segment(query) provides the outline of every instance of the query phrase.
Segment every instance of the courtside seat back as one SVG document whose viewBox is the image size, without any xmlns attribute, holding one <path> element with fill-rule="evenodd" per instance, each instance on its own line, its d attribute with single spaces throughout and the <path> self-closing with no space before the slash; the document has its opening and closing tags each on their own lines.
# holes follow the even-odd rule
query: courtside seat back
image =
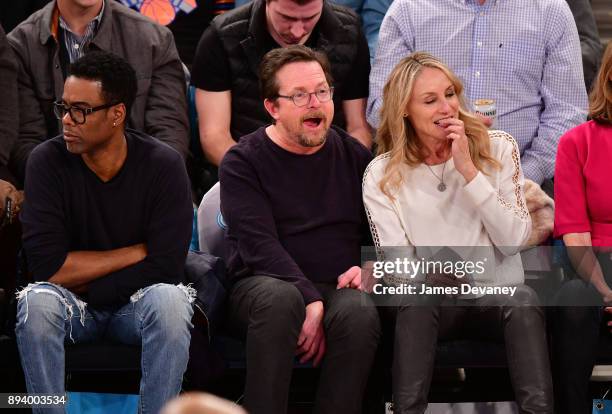
<svg viewBox="0 0 612 414">
<path fill-rule="evenodd" d="M 220 209 L 220 185 L 218 181 L 203 197 L 198 209 L 197 217 L 198 227 L 198 234 L 200 250 L 221 258 L 226 259 L 226 253 L 225 234 L 227 227 L 223 219 Z"/>
</svg>

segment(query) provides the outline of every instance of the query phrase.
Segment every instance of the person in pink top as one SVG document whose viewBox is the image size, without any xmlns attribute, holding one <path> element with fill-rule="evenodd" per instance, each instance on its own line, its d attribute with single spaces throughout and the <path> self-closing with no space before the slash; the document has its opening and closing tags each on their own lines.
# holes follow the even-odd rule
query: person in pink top
<svg viewBox="0 0 612 414">
<path fill-rule="evenodd" d="M 555 237 L 562 237 L 567 246 L 591 246 L 608 251 L 612 249 L 612 196 L 610 178 L 612 174 L 612 106 L 612 43 L 606 50 L 606 60 L 603 64 L 595 87 L 591 95 L 590 115 L 591 120 L 568 131 L 560 140 L 556 161 L 555 178 L 555 199 L 556 203 L 555 222 Z M 612 297 L 612 290 L 607 286 L 596 286 L 603 297 Z"/>
<path fill-rule="evenodd" d="M 588 392 L 588 383 L 595 359 L 603 306 L 605 311 L 612 314 L 612 215 L 612 193 L 611 189 L 612 166 L 612 42 L 605 52 L 601 67 L 590 97 L 589 121 L 570 130 L 560 139 L 555 166 L 555 215 L 554 236 L 563 239 L 574 271 L 578 277 L 564 284 L 557 297 L 557 303 L 562 306 L 554 309 L 553 326 L 553 375 L 555 383 L 556 408 L 566 407 L 568 413 L 591 413 L 591 405 Z"/>
</svg>

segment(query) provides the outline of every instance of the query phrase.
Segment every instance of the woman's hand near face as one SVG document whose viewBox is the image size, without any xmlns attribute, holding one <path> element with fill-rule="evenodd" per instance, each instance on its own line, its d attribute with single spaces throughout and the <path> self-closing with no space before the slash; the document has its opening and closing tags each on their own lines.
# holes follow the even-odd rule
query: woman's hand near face
<svg viewBox="0 0 612 414">
<path fill-rule="evenodd" d="M 472 161 L 469 149 L 468 139 L 465 133 L 464 122 L 456 118 L 447 118 L 439 121 L 440 126 L 447 132 L 447 138 L 452 140 L 451 153 L 456 168 L 463 176 L 468 183 L 477 175 L 478 171 Z"/>
</svg>

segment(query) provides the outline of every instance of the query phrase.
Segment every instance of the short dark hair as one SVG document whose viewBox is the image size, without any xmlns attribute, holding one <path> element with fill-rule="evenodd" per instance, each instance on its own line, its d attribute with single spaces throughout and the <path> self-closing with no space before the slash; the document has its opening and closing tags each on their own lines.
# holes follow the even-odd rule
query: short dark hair
<svg viewBox="0 0 612 414">
<path fill-rule="evenodd" d="M 263 99 L 277 99 L 279 91 L 279 86 L 277 82 L 276 75 L 279 70 L 287 64 L 299 62 L 318 62 L 321 66 L 328 84 L 332 86 L 333 79 L 331 74 L 329 61 L 324 53 L 302 45 L 293 45 L 285 48 L 279 48 L 271 50 L 263 58 L 259 70 L 259 75 L 260 91 Z"/>
<path fill-rule="evenodd" d="M 314 0 L 290 0 L 299 5 L 304 5 Z M 273 0 L 265 0 L 266 4 L 270 3 Z"/>
<path fill-rule="evenodd" d="M 103 51 L 91 51 L 70 65 L 69 72 L 69 76 L 73 76 L 79 78 L 101 82 L 102 95 L 107 104 L 114 103 L 112 104 L 123 103 L 126 107 L 126 117 L 129 112 L 135 99 L 137 91 L 137 85 L 136 74 L 133 68 L 127 61 L 120 57 L 111 53 Z"/>
</svg>

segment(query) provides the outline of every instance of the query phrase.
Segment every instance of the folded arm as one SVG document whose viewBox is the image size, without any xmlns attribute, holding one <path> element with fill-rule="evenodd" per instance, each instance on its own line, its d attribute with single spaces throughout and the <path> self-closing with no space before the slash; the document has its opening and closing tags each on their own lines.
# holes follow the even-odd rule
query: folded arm
<svg viewBox="0 0 612 414">
<path fill-rule="evenodd" d="M 145 240 L 140 244 L 119 247 L 111 250 L 97 251 L 77 250 L 72 246 L 69 210 L 66 205 L 68 196 L 63 193 L 67 184 L 59 174 L 61 159 L 51 162 L 38 151 L 34 151 L 31 155 L 26 176 L 26 201 L 22 215 L 24 245 L 29 266 L 36 281 L 50 281 L 74 290 L 80 290 L 86 285 L 89 293 L 89 303 L 97 305 L 121 302 L 125 303 L 136 290 L 157 283 L 179 283 L 183 278 L 183 268 L 191 234 L 193 214 L 190 187 L 183 160 L 178 154 L 172 153 L 172 162 L 166 161 L 162 168 L 160 160 L 152 159 L 153 165 L 160 165 L 157 179 L 147 203 L 151 206 L 151 212 L 145 232 Z"/>
<path fill-rule="evenodd" d="M 62 286 L 69 289 L 84 285 L 94 280 L 135 264 L 143 260 L 146 256 L 146 246 L 143 244 L 139 244 L 122 248 L 105 251 L 73 251 L 68 253 L 62 266 L 48 281 Z"/>
<path fill-rule="evenodd" d="M 192 231 L 193 210 L 189 180 L 182 159 L 176 157 L 171 163 L 167 162 L 158 172 L 154 193 L 147 202 L 152 206 L 151 215 L 145 231 L 146 257 L 128 266 L 109 273 L 104 277 L 96 279 L 90 284 L 89 295 L 90 303 L 96 304 L 121 303 L 127 302 L 133 293 L 142 288 L 158 283 L 178 284 L 184 280 L 184 267 Z M 128 251 L 122 259 L 134 259 L 142 251 L 138 251 L 143 246 L 134 246 L 137 251 Z"/>
</svg>

